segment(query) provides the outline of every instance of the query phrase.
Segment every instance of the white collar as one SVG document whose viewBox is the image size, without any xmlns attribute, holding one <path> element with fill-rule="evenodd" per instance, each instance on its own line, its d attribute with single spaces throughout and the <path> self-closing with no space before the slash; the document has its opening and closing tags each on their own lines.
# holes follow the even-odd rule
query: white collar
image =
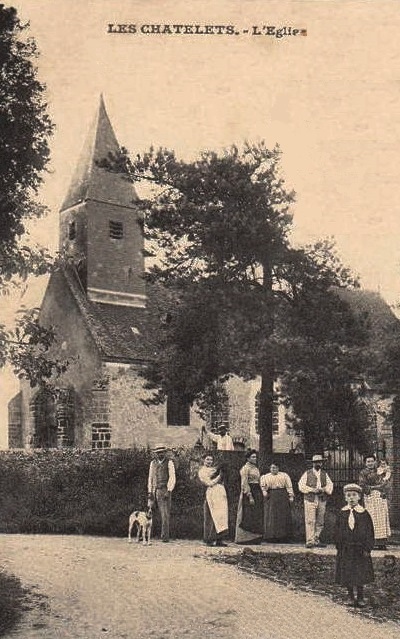
<svg viewBox="0 0 400 639">
<path fill-rule="evenodd" d="M 355 511 L 359 513 L 361 513 L 365 511 L 365 507 L 364 509 L 360 504 L 358 504 L 352 509 Z M 349 505 L 345 505 L 341 510 L 343 511 L 347 511 L 351 509 Z"/>
</svg>

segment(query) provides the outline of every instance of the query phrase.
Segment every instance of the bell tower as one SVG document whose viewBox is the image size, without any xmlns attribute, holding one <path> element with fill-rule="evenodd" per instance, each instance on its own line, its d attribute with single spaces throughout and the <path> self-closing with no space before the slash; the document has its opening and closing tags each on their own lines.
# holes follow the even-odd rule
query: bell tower
<svg viewBox="0 0 400 639">
<path fill-rule="evenodd" d="M 68 257 L 73 258 L 83 286 L 89 299 L 95 302 L 137 307 L 144 307 L 146 301 L 143 275 L 144 271 L 143 236 L 138 222 L 137 195 L 131 183 L 121 175 L 98 166 L 95 162 L 107 158 L 109 153 L 116 153 L 120 148 L 106 110 L 102 95 L 97 113 L 84 145 L 67 194 L 60 211 L 60 250 Z"/>
</svg>

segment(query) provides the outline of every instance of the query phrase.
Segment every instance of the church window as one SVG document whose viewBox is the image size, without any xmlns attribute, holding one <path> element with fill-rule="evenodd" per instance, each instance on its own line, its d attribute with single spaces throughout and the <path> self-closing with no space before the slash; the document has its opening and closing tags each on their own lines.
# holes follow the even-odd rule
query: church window
<svg viewBox="0 0 400 639">
<path fill-rule="evenodd" d="M 124 234 L 123 229 L 123 223 L 119 221 L 115 221 L 111 220 L 109 222 L 109 234 L 110 238 L 115 239 L 122 239 Z"/>
<path fill-rule="evenodd" d="M 92 423 L 92 440 L 91 444 L 92 449 L 103 449 L 111 447 L 111 428 L 109 423 L 103 422 L 101 423 Z"/>
<path fill-rule="evenodd" d="M 74 220 L 69 223 L 68 236 L 69 240 L 74 240 L 76 237 L 76 220 L 75 222 Z"/>
<path fill-rule="evenodd" d="M 180 394 L 175 392 L 171 392 L 168 396 L 167 401 L 167 426 L 186 426 L 190 425 L 190 404 L 180 396 Z"/>
<path fill-rule="evenodd" d="M 35 448 L 57 448 L 57 425 L 55 411 L 55 404 L 53 394 L 41 388 L 33 397 L 30 402 L 29 408 L 34 426 L 33 437 L 33 444 Z"/>
</svg>

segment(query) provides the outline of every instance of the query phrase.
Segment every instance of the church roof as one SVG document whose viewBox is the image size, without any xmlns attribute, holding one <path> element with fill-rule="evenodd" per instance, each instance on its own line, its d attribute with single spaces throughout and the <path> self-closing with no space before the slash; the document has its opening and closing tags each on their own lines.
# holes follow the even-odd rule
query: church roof
<svg viewBox="0 0 400 639">
<path fill-rule="evenodd" d="M 102 357 L 107 361 L 118 361 L 130 363 L 147 361 L 153 357 L 147 334 L 147 308 L 123 306 L 93 302 L 88 299 L 74 268 L 66 266 L 63 270 L 63 275 L 85 321 L 90 333 L 98 348 Z"/>
<path fill-rule="evenodd" d="M 93 340 L 96 344 L 102 357 L 107 361 L 119 361 L 129 363 L 141 363 L 153 359 L 155 354 L 151 336 L 151 328 L 154 324 L 149 316 L 151 312 L 152 304 L 147 308 L 126 306 L 94 302 L 88 299 L 74 267 L 67 266 L 62 269 L 62 273 L 70 291 L 74 298 L 85 321 Z M 352 311 L 365 317 L 368 323 L 371 346 L 383 354 L 383 346 L 386 340 L 394 337 L 400 337 L 400 322 L 390 307 L 379 294 L 371 291 L 359 289 L 338 289 L 338 295 L 349 304 Z"/>
<path fill-rule="evenodd" d="M 134 200 L 137 200 L 137 195 L 131 183 L 120 174 L 113 173 L 97 166 L 96 162 L 105 159 L 111 154 L 117 153 L 120 148 L 105 107 L 103 98 L 101 95 L 98 110 L 85 142 L 66 197 L 61 207 L 61 212 L 86 200 L 94 200 L 123 206 L 132 207 Z"/>
<path fill-rule="evenodd" d="M 361 289 L 337 289 L 337 293 L 341 299 L 346 301 L 353 313 L 366 319 L 369 333 L 370 343 L 377 351 L 381 351 L 385 343 L 395 337 L 400 338 L 400 322 L 387 302 L 382 297 L 380 293 L 359 288 Z"/>
</svg>

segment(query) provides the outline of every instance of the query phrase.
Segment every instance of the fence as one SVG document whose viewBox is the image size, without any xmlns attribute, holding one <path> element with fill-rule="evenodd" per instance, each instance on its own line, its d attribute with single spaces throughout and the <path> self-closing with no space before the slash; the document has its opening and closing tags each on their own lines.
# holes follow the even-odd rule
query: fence
<svg viewBox="0 0 400 639">
<path fill-rule="evenodd" d="M 360 453 L 343 448 L 338 448 L 325 454 L 326 461 L 324 466 L 335 486 L 343 487 L 346 483 L 353 482 L 358 482 L 359 473 L 363 467 L 363 458 Z"/>
</svg>

